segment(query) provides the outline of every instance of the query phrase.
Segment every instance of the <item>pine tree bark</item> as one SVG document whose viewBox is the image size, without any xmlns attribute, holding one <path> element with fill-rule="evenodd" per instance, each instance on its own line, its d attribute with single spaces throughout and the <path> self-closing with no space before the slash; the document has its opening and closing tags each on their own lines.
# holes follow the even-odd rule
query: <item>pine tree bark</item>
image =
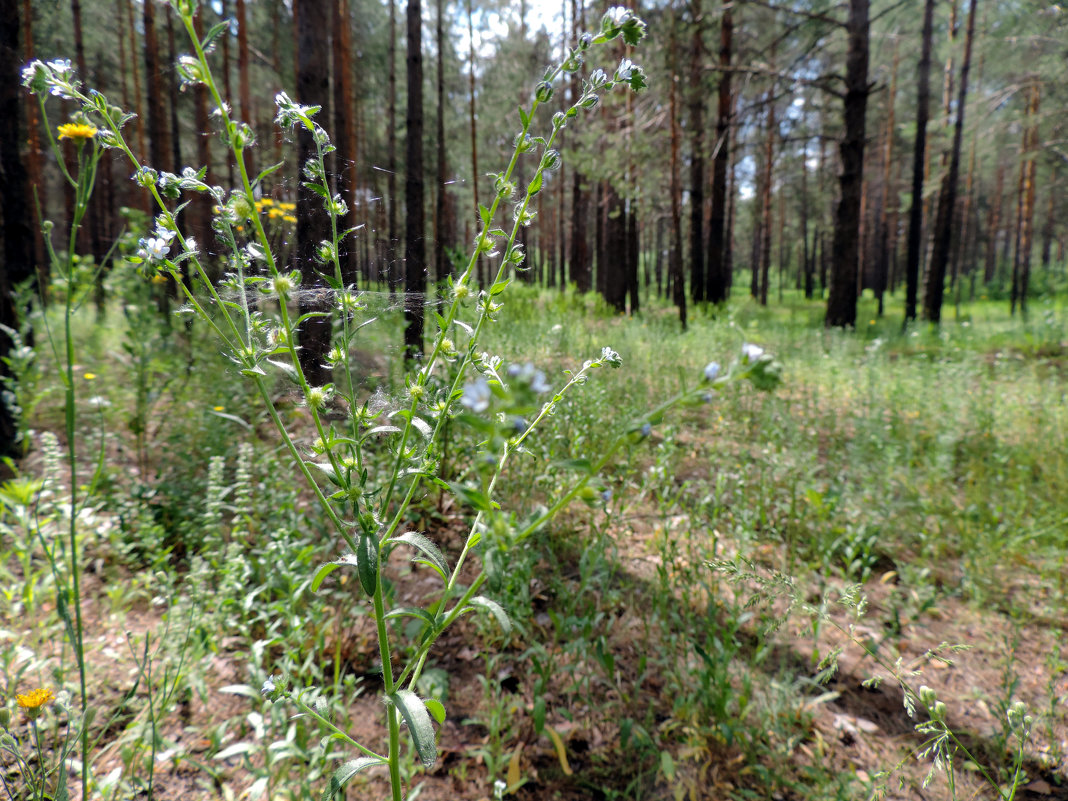
<svg viewBox="0 0 1068 801">
<path fill-rule="evenodd" d="M 860 223 L 859 211 L 862 199 L 866 112 L 868 93 L 869 31 L 869 0 L 850 0 L 847 26 L 848 44 L 846 60 L 846 90 L 844 102 L 844 135 L 840 147 L 842 167 L 839 178 L 840 198 L 836 209 L 830 286 L 825 323 L 826 327 L 854 327 L 856 320 L 857 282 Z"/>
<path fill-rule="evenodd" d="M 147 132 L 150 164 L 153 168 L 159 170 L 174 171 L 171 162 L 172 153 L 169 132 L 164 106 L 167 96 L 163 86 L 159 55 L 160 51 L 155 21 L 155 2 L 144 2 L 142 16 L 144 43 L 143 51 L 147 93 Z"/>
<path fill-rule="evenodd" d="M 691 21 L 693 28 L 690 58 L 689 94 L 691 142 L 690 177 L 690 245 L 691 261 L 690 266 L 692 299 L 697 304 L 707 299 L 703 221 L 704 207 L 704 108 L 705 98 L 703 88 L 703 18 L 701 0 L 691 0 Z"/>
<path fill-rule="evenodd" d="M 892 62 L 891 80 L 887 102 L 887 117 L 884 132 L 882 189 L 877 251 L 875 255 L 876 272 L 874 278 L 874 289 L 878 306 L 878 316 L 882 318 L 884 311 L 884 294 L 887 286 L 892 255 L 892 230 L 896 230 L 897 220 L 896 211 L 897 207 L 896 192 L 892 184 L 893 145 L 895 130 L 895 111 L 899 58 L 898 43 L 895 39 Z"/>
<path fill-rule="evenodd" d="M 357 144 L 355 110 L 355 99 L 353 89 L 351 51 L 351 23 L 348 0 L 332 0 L 333 30 L 333 81 L 334 101 L 333 106 L 336 166 L 334 173 L 336 184 L 335 190 L 345 200 L 347 207 L 346 214 L 337 221 L 342 231 L 353 230 L 357 225 L 356 178 L 356 150 Z M 357 244 L 353 234 L 347 234 L 339 244 L 339 256 L 342 273 L 346 285 L 353 286 L 357 284 Z"/>
<path fill-rule="evenodd" d="M 926 133 L 929 116 L 930 90 L 930 74 L 934 0 L 925 0 L 920 60 L 917 75 L 917 97 L 916 130 L 913 152 L 913 166 L 906 263 L 906 295 L 904 325 L 916 319 L 922 238 L 924 200 L 923 195 L 925 169 Z"/>
<path fill-rule="evenodd" d="M 404 320 L 404 342 L 406 359 L 412 361 L 422 357 L 424 321 L 423 299 L 426 289 L 426 268 L 423 142 L 423 68 L 421 44 L 421 4 L 419 0 L 407 0 L 407 90 L 405 194 L 406 214 L 405 249 L 405 287 L 410 299 L 405 305 Z"/>
<path fill-rule="evenodd" d="M 681 183 L 679 173 L 679 144 L 680 136 L 678 122 L 676 44 L 675 30 L 677 23 L 677 15 L 673 6 L 669 34 L 669 50 L 671 62 L 671 79 L 669 91 L 670 135 L 670 160 L 671 244 L 669 254 L 669 280 L 672 286 L 673 300 L 678 309 L 681 326 L 684 332 L 687 327 L 687 301 L 682 260 Z"/>
<path fill-rule="evenodd" d="M 211 209 L 213 202 L 207 193 L 198 193 L 191 203 L 193 222 L 196 236 L 206 250 L 210 245 L 213 234 L 211 226 Z M 204 84 L 198 84 L 193 90 L 195 124 L 197 131 L 204 132 L 210 130 L 209 105 L 209 90 Z M 212 163 L 210 142 L 213 137 L 201 135 L 196 137 L 197 145 L 197 165 L 207 168 L 205 181 L 210 185 L 214 185 L 214 171 Z M 194 20 L 194 28 L 199 38 L 204 36 L 203 15 L 205 9 L 199 8 Z"/>
<path fill-rule="evenodd" d="M 587 233 L 589 226 L 588 218 L 590 214 L 588 195 L 584 188 L 586 181 L 585 177 L 577 167 L 572 174 L 572 234 L 570 246 L 569 271 L 571 280 L 575 285 L 578 292 L 585 293 L 592 289 L 592 274 Z M 579 9 L 576 0 L 571 0 L 571 8 L 573 37 L 576 41 L 581 33 Z M 580 90 L 580 79 L 577 71 L 571 76 L 571 98 L 578 98 Z"/>
<path fill-rule="evenodd" d="M 235 0 L 235 15 L 237 26 L 238 66 L 238 93 L 241 119 L 255 130 L 255 123 L 250 84 L 250 74 L 248 30 L 246 7 L 246 0 Z M 253 159 L 255 152 L 254 148 L 245 149 L 244 156 L 248 172 L 254 177 L 257 173 Z"/>
<path fill-rule="evenodd" d="M 727 186 L 729 169 L 731 162 L 730 128 L 731 106 L 731 65 L 733 30 L 732 0 L 724 0 L 721 19 L 719 59 L 719 83 L 717 93 L 716 143 L 713 158 L 711 196 L 711 210 L 709 224 L 707 282 L 706 294 L 709 301 L 716 304 L 726 302 L 729 283 L 729 263 L 725 258 L 726 247 L 724 239 L 728 210 Z"/>
<path fill-rule="evenodd" d="M 1004 191 L 1004 164 L 999 162 L 996 169 L 995 178 L 995 186 L 987 220 L 987 244 L 984 262 L 984 284 L 989 284 L 993 279 L 996 271 L 998 235 L 1001 224 L 1001 220 Z"/>
<path fill-rule="evenodd" d="M 934 233 L 934 243 L 931 263 L 928 270 L 924 304 L 924 316 L 929 322 L 940 323 L 946 273 L 949 260 L 957 198 L 967 89 L 978 0 L 972 0 L 969 14 L 961 72 L 955 127 L 948 172 L 942 183 Z"/>
<path fill-rule="evenodd" d="M 1041 263 L 1043 268 L 1049 270 L 1052 256 L 1052 247 L 1057 207 L 1056 201 L 1058 193 L 1058 171 L 1054 169 L 1048 181 L 1047 204 L 1047 213 L 1042 232 Z"/>
<path fill-rule="evenodd" d="M 327 107 L 329 102 L 329 73 L 328 48 L 323 46 L 323 35 L 330 25 L 329 6 L 319 0 L 294 0 L 294 11 L 296 18 L 296 99 L 300 104 Z M 328 221 L 320 196 L 304 187 L 302 182 L 298 182 L 297 202 L 296 255 L 301 272 L 303 289 L 310 289 L 323 283 L 317 272 L 316 254 L 318 243 L 330 236 Z M 302 324 L 299 337 L 301 366 L 309 385 L 322 386 L 330 382 L 332 374 L 325 359 L 331 344 L 331 324 L 327 317 L 313 316 Z M 298 135 L 298 169 L 317 154 L 313 134 L 301 126 Z M 298 308 L 301 315 L 324 311 L 324 303 L 316 301 L 313 293 L 301 293 Z"/>
<path fill-rule="evenodd" d="M 24 88 L 15 78 L 22 63 L 19 53 L 20 23 L 17 0 L 0 0 L 0 73 L 8 77 L 0 87 L 0 211 L 3 221 L 3 263 L 0 267 L 0 323 L 17 330 L 20 310 L 16 308 L 14 290 L 17 285 L 37 276 L 33 244 L 35 237 L 32 208 L 26 201 L 28 190 L 26 173 L 19 150 L 21 140 L 20 127 Z M 17 422 L 4 397 L 0 394 L 0 455 L 14 457 L 21 456 L 16 442 Z M 3 358 L 10 353 L 13 343 L 9 336 L 0 328 L 0 376 L 7 378 L 11 374 Z"/>
<path fill-rule="evenodd" d="M 436 176 L 434 222 L 434 245 L 435 279 L 440 282 L 451 272 L 446 250 L 451 241 L 451 237 L 447 231 L 447 186 L 446 182 L 447 162 L 445 131 L 444 51 L 446 42 L 444 35 L 445 0 L 436 0 L 436 44 L 437 48 L 436 79 Z"/>
<path fill-rule="evenodd" d="M 42 290 L 48 286 L 50 269 L 45 256 L 43 240 L 38 233 L 42 221 L 37 214 L 37 187 L 42 186 L 42 174 L 40 142 L 40 128 L 38 102 L 37 98 L 27 92 L 21 92 L 26 110 L 28 148 L 25 165 L 29 182 L 25 197 L 26 207 L 31 210 L 32 220 L 33 263 L 37 265 L 39 283 Z M 27 63 L 35 59 L 35 53 L 33 30 L 33 8 L 31 0 L 23 0 L 22 32 L 23 36 L 23 62 Z M 124 108 L 128 107 L 124 100 Z"/>
<path fill-rule="evenodd" d="M 396 178 L 398 166 L 397 162 L 396 111 L 396 42 L 397 38 L 396 11 L 396 0 L 389 0 L 389 39 L 387 51 L 388 55 L 387 102 L 387 184 L 388 203 L 387 264 L 386 274 L 390 292 L 394 292 L 396 285 L 404 278 L 397 265 L 397 250 L 399 239 L 399 232 L 397 218 L 397 197 Z"/>
<path fill-rule="evenodd" d="M 774 101 L 775 87 L 774 82 L 768 89 L 766 97 L 765 138 L 764 149 L 763 176 L 761 184 L 761 201 L 759 258 L 759 278 L 756 295 L 761 306 L 767 306 L 770 267 L 772 255 L 772 212 L 773 178 L 775 151 L 775 139 L 777 127 Z"/>
<path fill-rule="evenodd" d="M 1018 301 L 1022 318 L 1027 318 L 1027 304 L 1033 245 L 1037 163 L 1037 151 L 1039 143 L 1038 120 L 1040 101 L 1040 84 L 1037 77 L 1031 82 L 1027 114 L 1027 129 L 1025 133 L 1023 184 L 1021 195 L 1021 209 L 1017 255 L 1019 266 L 1019 279 L 1013 283 L 1013 301 Z M 1014 312 L 1014 305 L 1010 310 Z"/>
<path fill-rule="evenodd" d="M 475 53 L 473 33 L 473 10 L 471 0 L 467 0 L 466 6 L 469 38 L 468 87 L 469 95 L 469 118 L 473 198 L 476 211 L 479 206 L 479 182 L 480 174 L 478 165 L 477 125 L 475 70 Z M 476 275 L 480 285 L 485 285 L 488 281 L 484 274 L 485 268 L 484 261 L 479 254 L 475 265 Z M 563 267 L 561 263 L 561 272 Z"/>
<path fill-rule="evenodd" d="M 806 139 L 803 144 L 801 168 L 801 184 L 800 223 L 802 243 L 803 267 L 803 290 L 805 299 L 812 299 L 814 292 L 814 255 L 815 245 L 814 240 L 811 249 L 809 245 L 808 214 L 809 216 L 807 181 L 808 181 L 807 152 L 808 140 Z"/>
</svg>

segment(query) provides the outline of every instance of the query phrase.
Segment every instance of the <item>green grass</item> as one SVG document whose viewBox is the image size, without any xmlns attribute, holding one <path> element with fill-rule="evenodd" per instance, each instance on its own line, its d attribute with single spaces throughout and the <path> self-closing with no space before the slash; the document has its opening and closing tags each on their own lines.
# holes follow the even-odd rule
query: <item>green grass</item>
<svg viewBox="0 0 1068 801">
<path fill-rule="evenodd" d="M 919 323 L 903 334 L 899 317 L 875 318 L 873 300 L 862 298 L 856 332 L 825 331 L 821 305 L 789 293 L 784 304 L 766 309 L 740 298 L 721 311 L 692 310 L 689 330 L 680 332 L 672 309 L 652 303 L 635 319 L 612 315 L 599 300 L 517 286 L 485 345 L 510 361 L 532 361 L 556 383 L 607 344 L 623 355 L 623 370 L 600 371 L 565 403 L 500 485 L 518 517 L 531 512 L 568 482 L 567 459 L 595 454 L 659 399 L 694 381 L 712 359 L 727 364 L 745 342 L 760 344 L 784 365 L 784 385 L 771 395 L 740 385 L 660 422 L 599 479 L 611 499 L 574 504 L 560 520 L 492 570 L 488 589 L 518 623 L 512 635 L 472 622 L 435 657 L 455 674 L 447 688 L 485 742 L 428 782 L 464 776 L 463 799 L 489 794 L 488 753 L 499 777 L 520 742 L 540 774 L 517 798 L 596 791 L 605 797 L 660 798 L 679 788 L 698 797 L 859 797 L 857 778 L 820 759 L 811 699 L 819 694 L 808 653 L 817 649 L 818 630 L 769 633 L 775 617 L 749 605 L 749 593 L 708 570 L 705 560 L 739 556 L 823 589 L 896 577 L 887 628 L 953 599 L 983 613 L 1009 615 L 1021 622 L 1064 618 L 1064 555 L 1068 550 L 1068 311 L 1063 298 L 1033 300 L 1028 321 L 1009 318 L 1004 301 L 965 304 L 937 330 Z M 157 596 L 194 621 L 186 697 L 210 698 L 213 660 L 252 656 L 239 681 L 252 687 L 283 665 L 320 684 L 346 688 L 335 714 L 351 717 L 361 681 L 374 682 L 373 660 L 360 620 L 337 622 L 330 597 L 307 594 L 301 577 L 335 554 L 299 483 L 278 468 L 278 445 L 235 369 L 201 343 L 198 327 L 127 331 L 131 318 L 112 309 L 104 327 L 85 309 L 77 324 L 82 363 L 81 396 L 97 393 L 111 404 L 83 417 L 84 437 L 106 456 L 85 548 L 109 583 L 107 604 L 122 617 Z M 200 785 L 241 789 L 270 775 L 254 751 L 242 765 L 211 763 L 211 755 L 251 734 L 245 717 L 260 701 L 223 719 L 189 722 L 211 743 Z M 393 313 L 366 330 L 367 391 L 395 392 L 400 316 Z M 253 512 L 207 524 L 202 498 L 215 491 L 227 506 L 239 442 L 254 441 Z M 292 797 L 314 797 L 323 765 L 301 774 L 299 754 L 314 754 L 314 731 L 301 724 L 294 749 L 269 751 L 270 736 L 286 737 L 284 721 L 271 719 L 278 733 L 257 734 L 257 750 L 291 755 L 274 779 L 291 776 Z M 16 580 L 26 570 L 17 514 L 6 512 L 0 558 Z M 411 523 L 448 545 L 450 514 L 430 492 Z M 42 356 L 42 393 L 33 428 L 58 428 L 58 393 Z M 43 680 L 56 667 L 36 629 L 27 628 L 3 642 L 40 653 L 34 668 Z M 548 738 L 534 734 L 532 720 L 568 732 L 569 778 Z M 449 468 L 462 475 L 474 442 L 461 430 L 450 441 Z M 706 787 L 709 765 L 733 765 L 732 791 Z M 138 434 L 138 375 L 148 389 L 147 428 Z M 451 654 L 464 647 L 489 658 L 458 668 Z M 281 383 L 275 397 L 286 414 L 300 416 Z M 224 458 L 223 486 L 207 472 L 212 456 Z M 208 586 L 214 594 L 210 611 L 189 603 Z M 127 347 L 133 338 L 153 345 L 139 362 Z M 4 674 L 9 685 L 26 671 L 9 660 Z M 148 569 L 159 581 L 122 582 Z M 12 596 L 3 612 L 16 620 L 19 600 Z M 132 723 L 112 737 L 141 737 Z M 55 614 L 39 619 L 59 636 Z M 406 592 L 403 571 L 390 592 Z M 24 469 L 41 471 L 33 455 Z"/>
</svg>

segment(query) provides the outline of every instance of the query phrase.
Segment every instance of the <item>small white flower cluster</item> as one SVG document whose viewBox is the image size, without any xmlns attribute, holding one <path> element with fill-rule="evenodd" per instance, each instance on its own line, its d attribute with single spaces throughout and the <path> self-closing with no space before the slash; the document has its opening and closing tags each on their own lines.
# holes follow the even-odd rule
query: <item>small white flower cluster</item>
<svg viewBox="0 0 1068 801">
<path fill-rule="evenodd" d="M 33 94 L 41 94 L 47 91 L 54 96 L 60 97 L 66 100 L 80 100 L 77 91 L 80 84 L 74 78 L 74 72 L 69 59 L 56 59 L 48 61 L 34 60 L 22 69 L 22 85 L 29 89 Z"/>
<path fill-rule="evenodd" d="M 551 388 L 546 381 L 546 377 L 543 371 L 536 369 L 532 362 L 528 362 L 522 366 L 514 364 L 509 366 L 507 373 L 509 377 L 515 378 L 524 383 L 528 384 L 531 390 L 538 394 L 549 392 Z"/>
<path fill-rule="evenodd" d="M 174 231 L 157 227 L 155 237 L 140 238 L 137 255 L 144 261 L 153 262 L 163 261 L 167 257 L 171 242 L 175 235 Z"/>
<path fill-rule="evenodd" d="M 460 403 L 474 412 L 479 413 L 488 410 L 492 397 L 492 391 L 485 377 L 479 376 L 475 381 L 465 384 L 461 398 Z"/>
</svg>

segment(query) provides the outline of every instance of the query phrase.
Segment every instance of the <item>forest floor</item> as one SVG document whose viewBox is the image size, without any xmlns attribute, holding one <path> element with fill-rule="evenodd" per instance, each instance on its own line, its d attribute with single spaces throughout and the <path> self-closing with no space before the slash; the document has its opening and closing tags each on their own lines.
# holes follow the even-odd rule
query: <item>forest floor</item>
<svg viewBox="0 0 1068 801">
<path fill-rule="evenodd" d="M 409 799 L 490 801 L 498 779 L 515 799 L 950 799 L 1006 797 L 1020 753 L 1018 799 L 1068 799 L 1068 659 L 1061 644 L 1068 621 L 1065 413 L 1068 338 L 1060 328 L 980 340 L 966 328 L 919 338 L 834 340 L 764 320 L 753 326 L 737 320 L 747 333 L 778 353 L 788 369 L 784 388 L 768 397 L 743 390 L 661 426 L 606 476 L 617 496 L 601 509 L 572 509 L 515 562 L 496 593 L 517 624 L 509 634 L 464 617 L 435 646 L 429 666 L 441 678 L 448 717 L 439 732 L 439 760 L 428 772 L 408 764 Z M 382 744 L 381 681 L 375 667 L 375 632 L 356 585 L 336 582 L 317 607 L 287 589 L 261 590 L 255 567 L 233 584 L 233 564 L 218 556 L 208 585 L 196 585 L 190 553 L 171 546 L 165 560 L 147 564 L 142 542 L 131 543 L 130 510 L 100 503 L 86 527 L 82 610 L 94 721 L 94 775 L 115 777 L 102 797 L 176 799 L 317 798 L 339 754 L 320 749 L 320 733 L 259 696 L 259 683 L 282 661 L 334 681 L 337 713 L 357 741 Z M 6 592 L 0 651 L 6 696 L 34 681 L 77 691 L 46 571 L 4 539 Z M 635 372 L 629 383 L 591 390 L 589 404 L 560 411 L 556 439 L 574 439 L 588 420 L 613 419 L 620 392 L 638 409 L 668 384 L 657 324 L 608 318 L 566 343 L 572 353 L 609 337 Z M 262 521 L 259 541 L 242 543 L 236 527 L 225 537 L 247 563 L 300 576 L 330 551 L 282 541 Z M 428 498 L 418 525 L 453 560 L 466 536 L 461 511 Z M 931 734 L 916 729 L 931 717 L 906 699 L 926 684 L 945 704 L 951 762 L 935 760 Z M 701 365 L 709 352 L 737 345 L 738 332 L 711 324 L 677 342 L 671 361 Z M 398 606 L 422 604 L 434 590 L 433 578 L 395 554 L 388 568 Z M 499 348 L 524 353 L 539 340 L 538 363 L 569 363 L 535 312 Z M 387 778 L 370 770 L 347 785 L 348 799 L 388 798 Z M 272 503 L 305 526 L 306 492 L 281 488 Z M 513 491 L 526 502 L 543 466 L 537 459 L 514 476 Z M 138 473 L 130 447 L 110 450 L 112 476 Z M 1033 719 L 1025 742 L 1009 724 L 1008 709 L 1021 701 Z M 0 769 L 16 789 L 19 772 L 5 754 Z M 27 475 L 42 473 L 37 452 L 22 466 Z M 29 725 L 19 718 L 11 730 L 28 743 Z M 178 495 L 197 494 L 176 480 Z M 154 748 L 148 723 L 157 716 Z"/>
<path fill-rule="evenodd" d="M 812 764 L 855 778 L 844 798 L 867 798 L 878 783 L 887 799 L 950 798 L 944 772 L 937 771 L 927 786 L 933 763 L 921 755 L 929 738 L 915 731 L 918 718 L 909 717 L 896 679 L 864 653 L 864 644 L 895 654 L 916 684 L 927 684 L 949 705 L 948 723 L 971 752 L 988 764 L 1005 765 L 1011 756 L 1004 709 L 1008 693 L 1040 713 L 1023 765 L 1028 778 L 1017 798 L 1068 799 L 1068 727 L 1061 707 L 1068 694 L 1068 665 L 1059 659 L 1066 620 L 1037 607 L 1031 619 L 947 597 L 913 617 L 898 621 L 902 607 L 916 606 L 916 599 L 902 599 L 893 575 L 887 572 L 860 587 L 868 606 L 859 623 L 852 608 L 835 607 L 814 636 L 811 617 L 794 616 L 771 638 L 775 668 L 756 680 L 772 684 L 786 673 L 814 678 L 819 655 L 841 648 L 834 675 L 824 685 L 813 682 L 796 703 L 797 726 L 791 766 L 771 765 L 767 768 L 803 775 Z M 488 719 L 487 702 L 476 679 L 486 671 L 479 637 L 470 625 L 460 624 L 436 647 L 437 665 L 450 674 L 449 718 L 441 732 L 439 765 L 412 781 L 425 801 L 488 801 L 493 794 L 480 754 L 490 742 L 485 726 L 464 722 Z M 206 671 L 213 686 L 207 703 L 184 703 L 159 732 L 173 752 L 157 759 L 154 797 L 164 800 L 226 798 L 252 782 L 238 758 L 222 764 L 211 781 L 196 762 L 210 760 L 211 740 L 202 734 L 222 719 L 240 719 L 248 713 L 248 699 L 220 689 L 244 681 L 246 655 L 242 642 L 235 637 L 235 650 L 212 655 Z M 507 743 L 524 783 L 514 798 L 575 800 L 609 797 L 593 777 L 631 770 L 619 748 L 619 726 L 586 709 L 574 722 L 560 717 L 550 722 L 564 743 L 568 776 L 552 741 L 520 722 L 518 736 Z M 120 706 L 124 688 L 138 671 L 128 643 L 164 626 L 159 606 L 111 612 L 100 582 L 89 582 L 84 621 L 93 635 L 88 660 L 109 669 L 96 672 L 91 702 L 103 709 Z M 710 743 L 704 753 L 676 753 L 674 782 L 662 776 L 644 790 L 642 798 L 728 799 L 747 787 L 757 791 L 753 767 L 741 749 Z M 642 655 L 640 602 L 610 611 L 619 616 L 612 647 L 620 675 L 637 676 Z M 499 675 L 514 680 L 511 714 L 521 721 L 534 708 L 522 653 L 512 649 L 495 664 Z M 380 706 L 370 674 L 351 712 L 353 737 L 366 743 L 380 737 Z M 649 565 L 659 558 L 648 536 L 630 537 L 623 561 L 632 567 L 617 580 L 638 588 L 648 580 Z M 670 721 L 671 705 L 655 675 L 630 688 L 626 704 L 633 711 L 656 710 L 657 720 Z M 997 798 L 972 769 L 957 775 L 957 798 Z M 386 798 L 389 794 L 385 777 L 353 783 L 348 799 Z M 95 770 L 105 773 L 123 765 L 118 746 L 101 752 Z M 369 617 L 345 634 L 349 644 L 374 641 Z M 752 557 L 771 574 L 783 555 L 765 547 Z M 1021 582 L 1012 593 L 1044 594 Z M 740 633 L 755 641 L 761 632 L 754 626 Z M 806 797 L 786 790 L 776 798 Z M 807 591 L 820 594 L 815 583 Z"/>
</svg>

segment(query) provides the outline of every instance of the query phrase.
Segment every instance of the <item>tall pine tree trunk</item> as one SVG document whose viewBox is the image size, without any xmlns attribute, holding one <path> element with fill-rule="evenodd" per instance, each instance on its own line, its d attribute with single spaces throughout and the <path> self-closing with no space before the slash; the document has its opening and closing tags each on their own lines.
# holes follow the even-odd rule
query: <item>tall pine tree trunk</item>
<svg viewBox="0 0 1068 801">
<path fill-rule="evenodd" d="M 17 330 L 19 317 L 24 310 L 17 309 L 14 296 L 16 285 L 35 278 L 33 207 L 26 202 L 28 190 L 26 173 L 19 150 L 21 141 L 20 128 L 23 88 L 15 78 L 22 63 L 19 52 L 20 21 L 17 0 L 0 0 L 0 73 L 7 77 L 0 88 L 0 211 L 3 221 L 3 263 L 0 267 L 0 324 Z M 18 428 L 14 413 L 8 404 L 7 392 L 0 395 L 0 455 L 14 457 L 21 456 L 20 448 L 15 441 Z M 9 354 L 13 345 L 11 338 L 0 328 L 0 377 L 9 378 L 10 370 L 3 358 Z"/>
<path fill-rule="evenodd" d="M 404 342 L 406 359 L 411 361 L 422 357 L 424 321 L 423 297 L 426 290 L 426 267 L 423 145 L 423 69 L 421 43 L 421 0 L 407 0 L 407 90 L 405 193 L 406 220 L 405 243 L 405 288 L 411 300 L 405 304 L 404 319 Z"/>
<path fill-rule="evenodd" d="M 723 303 L 727 299 L 729 262 L 725 259 L 726 248 L 725 233 L 728 211 L 727 183 L 731 157 L 730 134 L 731 100 L 731 75 L 730 71 L 733 33 L 732 0 L 724 0 L 721 22 L 719 60 L 719 84 L 717 94 L 716 140 L 713 160 L 711 194 L 711 209 L 708 240 L 707 299 L 716 304 Z"/>
<path fill-rule="evenodd" d="M 442 282 L 446 275 L 451 273 L 446 250 L 451 241 L 451 237 L 447 230 L 447 191 L 446 176 L 447 172 L 445 131 L 444 52 L 445 46 L 444 27 L 445 5 L 444 0 L 437 0 L 436 7 L 437 66 L 436 73 L 436 136 L 437 140 L 436 157 L 436 183 L 434 223 L 435 279 Z"/>
<path fill-rule="evenodd" d="M 323 32 L 329 30 L 330 19 L 329 6 L 319 0 L 295 0 L 294 11 L 296 18 L 296 44 L 297 102 L 306 105 L 316 105 L 326 109 L 329 102 L 329 72 L 328 51 L 323 42 Z M 321 197 L 301 184 L 297 194 L 296 256 L 301 271 L 303 288 L 311 288 L 323 282 L 317 272 L 316 250 L 319 242 L 330 237 L 330 233 Z M 310 386 L 322 386 L 330 382 L 331 374 L 326 358 L 331 342 L 331 325 L 328 317 L 312 316 L 301 325 L 299 358 L 306 378 Z M 317 152 L 312 133 L 302 126 L 298 132 L 298 163 L 302 169 L 307 160 L 315 157 Z M 302 293 L 299 305 L 300 315 L 324 311 L 323 304 L 315 301 L 315 295 Z"/>
<path fill-rule="evenodd" d="M 237 25 L 238 65 L 238 93 L 241 119 L 255 130 L 255 123 L 250 84 L 250 74 L 248 32 L 246 5 L 246 0 L 235 0 L 235 14 Z M 253 159 L 255 148 L 247 148 L 244 153 L 248 173 L 254 177 L 257 173 Z"/>
<path fill-rule="evenodd" d="M 333 19 L 334 131 L 336 148 L 335 190 L 347 203 L 347 212 L 338 222 L 343 231 L 351 230 L 357 227 L 356 176 L 356 149 L 357 145 L 355 103 L 352 80 L 351 43 L 351 23 L 348 0 L 332 0 Z M 340 243 L 339 254 L 343 277 L 347 285 L 356 285 L 358 276 L 357 261 L 357 243 L 353 234 L 347 234 Z"/>
<path fill-rule="evenodd" d="M 756 295 L 760 305 L 767 306 L 770 267 L 772 255 L 772 212 L 773 178 L 775 151 L 776 121 L 774 100 L 775 86 L 773 82 L 766 94 L 765 138 L 763 160 L 763 177 L 761 183 L 761 198 L 759 260 L 759 276 Z"/>
<path fill-rule="evenodd" d="M 874 287 L 878 305 L 878 316 L 882 317 L 884 310 L 884 294 L 887 286 L 892 255 L 892 229 L 896 229 L 896 212 L 897 204 L 896 193 L 892 184 L 893 144 L 895 129 L 895 107 L 899 58 L 898 43 L 895 39 L 892 63 L 892 74 L 887 104 L 887 116 L 884 134 L 882 190 L 878 241 Z"/>
<path fill-rule="evenodd" d="M 829 327 L 854 327 L 856 319 L 857 285 L 857 269 L 859 253 L 860 211 L 862 199 L 866 112 L 868 92 L 869 33 L 869 0 L 850 0 L 847 26 L 848 44 L 846 60 L 846 90 L 844 102 L 844 135 L 840 145 L 841 171 L 839 178 L 840 198 L 836 209 L 830 287 L 825 325 Z"/>
<path fill-rule="evenodd" d="M 693 301 L 699 304 L 707 299 L 703 221 L 704 207 L 704 108 L 705 98 L 703 88 L 703 43 L 702 39 L 703 23 L 701 0 L 691 0 L 691 11 L 693 31 L 690 70 L 690 128 L 691 132 L 690 189 L 691 213 L 690 217 L 691 289 Z"/>
<path fill-rule="evenodd" d="M 935 323 L 940 322 L 946 272 L 948 266 L 957 199 L 968 77 L 974 34 L 977 0 L 972 0 L 968 21 L 957 106 L 957 114 L 948 172 L 942 183 L 934 233 L 932 260 L 928 271 L 924 303 L 924 318 Z"/>
<path fill-rule="evenodd" d="M 475 69 L 475 51 L 473 33 L 473 9 L 471 0 L 467 0 L 467 13 L 469 44 L 468 82 L 469 100 L 469 118 L 473 197 L 475 208 L 479 208 L 479 180 L 480 176 L 478 163 L 477 128 Z M 488 281 L 484 274 L 485 264 L 480 253 L 475 266 L 477 278 L 480 285 L 485 285 Z"/>
<path fill-rule="evenodd" d="M 1032 80 L 1028 99 L 1023 168 L 1022 174 L 1023 182 L 1020 198 L 1021 213 L 1018 234 L 1017 261 L 1019 265 L 1018 278 L 1013 284 L 1013 301 L 1018 301 L 1021 314 L 1026 320 L 1027 312 L 1027 300 L 1032 259 L 1037 165 L 1037 151 L 1039 143 L 1038 124 L 1040 97 L 1040 80 L 1036 77 Z"/>
<path fill-rule="evenodd" d="M 577 167 L 572 174 L 572 218 L 573 224 L 570 251 L 569 265 L 570 279 L 575 283 L 577 291 L 584 293 L 592 290 L 592 275 L 590 259 L 590 251 L 587 235 L 590 214 L 588 194 L 584 188 L 585 177 Z M 581 33 L 579 7 L 575 0 L 571 0 L 571 6 L 573 37 L 576 41 Z M 571 76 L 571 98 L 578 99 L 580 90 L 580 79 L 577 70 Z"/>
<path fill-rule="evenodd" d="M 999 161 L 995 175 L 995 186 L 987 220 L 987 244 L 984 262 L 984 284 L 989 284 L 994 278 L 997 260 L 998 233 L 1000 228 L 1004 193 L 1004 164 Z"/>
<path fill-rule="evenodd" d="M 934 0 L 925 0 L 920 60 L 917 75 L 917 97 L 916 130 L 913 152 L 913 164 L 906 264 L 906 295 L 904 325 L 916 319 L 922 238 L 924 200 L 923 196 L 926 144 L 926 131 L 929 117 L 931 52 Z"/>
<path fill-rule="evenodd" d="M 679 174 L 679 134 L 677 102 L 677 62 L 675 29 L 677 24 L 677 16 L 673 3 L 669 33 L 669 55 L 671 66 L 671 79 L 669 91 L 670 137 L 670 166 L 671 244 L 669 254 L 669 280 L 672 286 L 673 299 L 678 309 L 681 327 L 685 332 L 687 325 L 686 291 L 682 262 L 682 245 L 681 184 Z"/>
<path fill-rule="evenodd" d="M 164 106 L 167 97 L 162 82 L 162 73 L 159 58 L 160 51 L 155 21 L 155 2 L 144 2 L 142 15 L 144 43 L 143 51 L 147 89 L 147 132 L 150 164 L 155 169 L 173 172 L 171 144 Z"/>
</svg>

